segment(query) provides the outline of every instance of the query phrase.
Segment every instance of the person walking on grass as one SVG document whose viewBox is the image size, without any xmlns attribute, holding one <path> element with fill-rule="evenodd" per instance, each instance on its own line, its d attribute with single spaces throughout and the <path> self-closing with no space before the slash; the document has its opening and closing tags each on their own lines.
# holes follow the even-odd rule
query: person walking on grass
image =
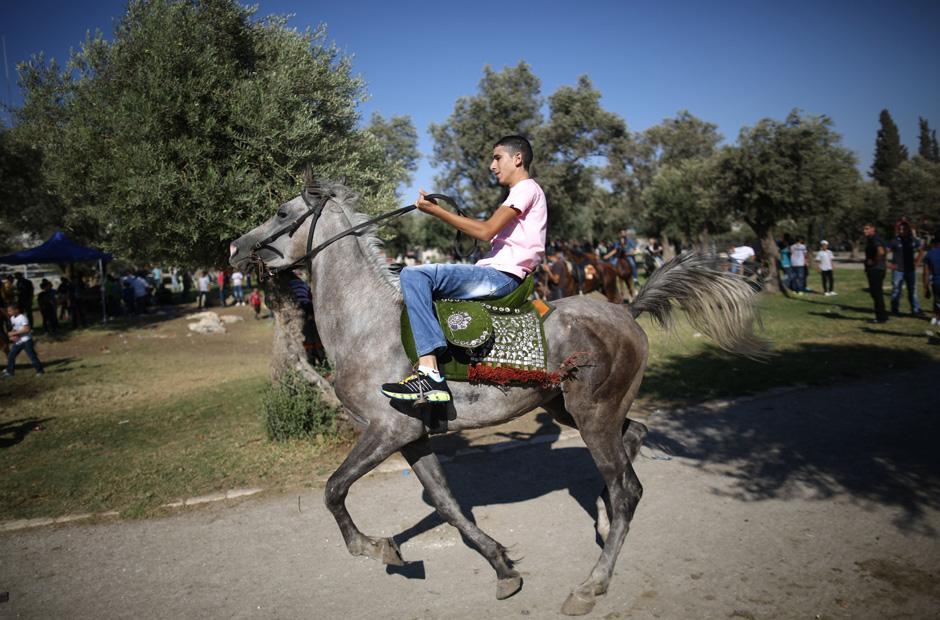
<svg viewBox="0 0 940 620">
<path fill-rule="evenodd" d="M 208 299 L 210 283 L 209 275 L 207 271 L 203 271 L 197 282 L 198 295 L 197 296 L 197 307 L 200 309 L 205 309 L 208 304 Z"/>
<path fill-rule="evenodd" d="M 815 256 L 815 260 L 822 279 L 822 286 L 825 296 L 838 295 L 834 290 L 833 254 L 829 249 L 828 241 L 822 240 L 820 243 L 820 249 Z"/>
<path fill-rule="evenodd" d="M 226 275 L 224 269 L 220 269 L 217 275 L 217 279 L 220 301 L 220 307 L 226 307 L 226 297 L 225 293 Z"/>
<path fill-rule="evenodd" d="M 940 231 L 935 231 L 931 244 L 931 248 L 926 254 L 924 258 L 923 282 L 925 293 L 925 298 L 929 300 L 933 296 L 933 316 L 930 322 L 931 325 L 940 325 Z"/>
<path fill-rule="evenodd" d="M 254 317 L 257 321 L 260 317 L 261 305 L 262 303 L 261 296 L 257 288 L 253 288 L 252 292 L 249 297 L 249 303 L 254 310 Z"/>
<path fill-rule="evenodd" d="M 803 242 L 803 238 L 798 236 L 795 243 L 790 246 L 790 257 L 791 263 L 794 273 L 794 281 L 791 282 L 791 288 L 795 291 L 797 295 L 803 295 L 806 291 L 807 249 Z"/>
<path fill-rule="evenodd" d="M 22 311 L 18 303 L 14 303 L 8 307 L 7 312 L 11 322 L 12 328 L 9 333 L 9 337 L 12 344 L 8 355 L 6 368 L 2 374 L 2 378 L 10 378 L 14 376 L 15 368 L 15 361 L 20 352 L 25 350 L 38 376 L 42 376 L 44 372 L 43 366 L 35 352 L 33 341 L 31 335 L 32 331 L 26 315 Z"/>
<path fill-rule="evenodd" d="M 241 306 L 245 305 L 243 290 L 243 286 L 244 274 L 237 270 L 231 274 L 230 278 L 234 299 L 234 305 Z"/>
<path fill-rule="evenodd" d="M 548 212 L 545 196 L 540 186 L 528 173 L 534 155 L 529 141 L 522 136 L 505 136 L 495 143 L 489 168 L 498 184 L 509 189 L 508 196 L 490 217 L 484 221 L 457 215 L 428 200 L 422 190 L 415 204 L 423 212 L 434 216 L 460 231 L 476 239 L 491 243 L 491 250 L 475 264 L 429 264 L 406 267 L 400 273 L 401 288 L 419 358 L 417 371 L 400 381 L 383 384 L 380 389 L 384 395 L 394 400 L 415 401 L 423 397 L 431 402 L 450 402 L 451 395 L 445 379 L 439 371 L 437 355 L 446 350 L 447 343 L 433 308 L 433 298 L 468 299 L 501 297 L 510 294 L 541 262 L 544 255 Z"/>
<path fill-rule="evenodd" d="M 899 315 L 902 288 L 907 286 L 907 295 L 912 315 L 919 315 L 921 311 L 916 289 L 916 269 L 920 264 L 924 254 L 921 240 L 914 235 L 911 225 L 906 219 L 901 219 L 896 226 L 896 234 L 889 247 L 892 251 L 892 258 L 889 264 L 892 271 L 891 311 L 895 316 Z"/>
<path fill-rule="evenodd" d="M 874 303 L 875 318 L 868 322 L 872 323 L 884 323 L 889 319 L 884 304 L 883 286 L 886 270 L 886 249 L 884 241 L 877 233 L 874 223 L 866 223 L 863 227 L 863 232 L 866 238 L 865 261 L 865 271 L 871 295 Z"/>
</svg>

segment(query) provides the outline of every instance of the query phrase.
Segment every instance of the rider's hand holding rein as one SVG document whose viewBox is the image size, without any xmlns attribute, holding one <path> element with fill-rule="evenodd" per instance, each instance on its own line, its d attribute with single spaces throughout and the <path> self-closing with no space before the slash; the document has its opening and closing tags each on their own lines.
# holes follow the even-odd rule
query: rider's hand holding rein
<svg viewBox="0 0 940 620">
<path fill-rule="evenodd" d="M 421 211 L 437 217 L 451 226 L 473 238 L 483 242 L 490 242 L 494 236 L 517 216 L 518 211 L 512 207 L 504 205 L 499 207 L 487 220 L 483 221 L 461 216 L 446 209 L 426 199 L 428 192 L 419 189 L 419 196 L 414 205 Z"/>
</svg>

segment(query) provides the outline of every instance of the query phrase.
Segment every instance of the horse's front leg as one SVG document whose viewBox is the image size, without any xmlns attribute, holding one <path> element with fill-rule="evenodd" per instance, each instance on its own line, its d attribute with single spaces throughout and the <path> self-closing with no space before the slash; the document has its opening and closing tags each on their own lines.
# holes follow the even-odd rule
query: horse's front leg
<svg viewBox="0 0 940 620">
<path fill-rule="evenodd" d="M 325 504 L 335 518 L 350 553 L 379 560 L 386 564 L 404 565 L 397 544 L 390 538 L 376 538 L 365 535 L 357 528 L 346 508 L 345 502 L 349 489 L 353 483 L 383 462 L 388 456 L 401 449 L 402 445 L 413 441 L 423 433 L 423 427 L 419 421 L 401 415 L 384 424 L 376 420 L 364 430 L 357 443 L 337 470 L 330 476 L 325 489 Z"/>
<path fill-rule="evenodd" d="M 442 518 L 457 529 L 490 563 L 496 572 L 498 580 L 496 598 L 503 599 L 510 597 L 522 588 L 522 579 L 518 572 L 514 570 L 505 548 L 495 540 L 486 534 L 462 512 L 448 485 L 443 469 L 436 455 L 431 451 L 430 442 L 426 436 L 403 447 L 402 452 L 428 494 L 433 505 Z"/>
</svg>

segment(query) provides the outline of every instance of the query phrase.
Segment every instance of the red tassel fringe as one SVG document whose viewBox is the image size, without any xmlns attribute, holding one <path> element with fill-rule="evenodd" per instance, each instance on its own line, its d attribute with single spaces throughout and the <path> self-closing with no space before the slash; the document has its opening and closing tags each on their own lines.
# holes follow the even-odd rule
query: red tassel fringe
<svg viewBox="0 0 940 620">
<path fill-rule="evenodd" d="M 567 358 L 556 371 L 550 373 L 545 371 L 537 370 L 527 370 L 508 367 L 494 367 L 481 364 L 469 365 L 468 370 L 468 381 L 472 383 L 483 383 L 499 385 L 537 385 L 543 388 L 550 388 L 559 386 L 563 381 L 571 377 L 578 366 L 583 365 L 583 360 L 591 354 L 585 353 L 575 353 Z"/>
</svg>

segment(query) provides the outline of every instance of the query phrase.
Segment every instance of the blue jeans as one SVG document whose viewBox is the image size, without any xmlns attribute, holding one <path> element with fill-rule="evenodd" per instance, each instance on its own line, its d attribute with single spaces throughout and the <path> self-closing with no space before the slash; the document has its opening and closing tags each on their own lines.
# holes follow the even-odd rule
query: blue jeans
<svg viewBox="0 0 940 620">
<path fill-rule="evenodd" d="M 433 299 L 474 299 L 502 297 L 512 292 L 520 283 L 514 277 L 490 267 L 462 264 L 425 264 L 403 268 L 400 274 L 400 282 L 418 356 L 435 354 L 448 346 L 433 309 Z"/>
<path fill-rule="evenodd" d="M 639 283 L 637 265 L 634 255 L 627 255 L 626 258 L 631 267 L 632 273 L 632 278 L 635 283 Z"/>
<path fill-rule="evenodd" d="M 8 355 L 6 370 L 8 374 L 13 375 L 15 368 L 15 360 L 21 351 L 25 350 L 30 361 L 38 374 L 43 374 L 44 370 L 42 365 L 35 352 L 31 337 L 29 340 L 16 342 L 12 346 Z"/>
<path fill-rule="evenodd" d="M 898 314 L 899 310 L 900 302 L 902 288 L 906 283 L 909 303 L 914 314 L 920 313 L 920 307 L 916 292 L 916 271 L 903 272 L 896 270 L 892 272 L 892 283 L 891 306 L 892 313 Z"/>
<path fill-rule="evenodd" d="M 244 301 L 243 296 L 243 289 L 242 285 L 233 285 L 233 295 L 236 303 Z"/>
<path fill-rule="evenodd" d="M 793 275 L 791 279 L 791 290 L 798 292 L 802 292 L 806 290 L 806 271 L 805 266 L 792 266 Z"/>
</svg>

